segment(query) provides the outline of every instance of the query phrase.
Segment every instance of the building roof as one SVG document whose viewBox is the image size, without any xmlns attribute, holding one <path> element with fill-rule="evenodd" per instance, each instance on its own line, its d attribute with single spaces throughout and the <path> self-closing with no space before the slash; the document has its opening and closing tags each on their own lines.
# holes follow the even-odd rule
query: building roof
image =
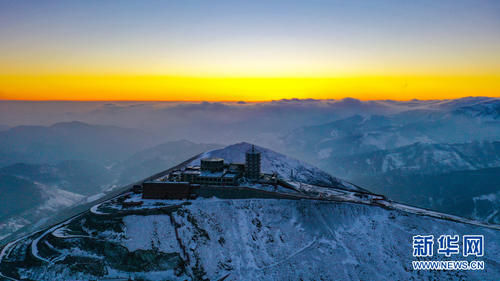
<svg viewBox="0 0 500 281">
<path fill-rule="evenodd" d="M 212 162 L 217 162 L 224 161 L 224 159 L 223 158 L 209 157 L 207 158 L 202 158 L 201 161 Z"/>
</svg>

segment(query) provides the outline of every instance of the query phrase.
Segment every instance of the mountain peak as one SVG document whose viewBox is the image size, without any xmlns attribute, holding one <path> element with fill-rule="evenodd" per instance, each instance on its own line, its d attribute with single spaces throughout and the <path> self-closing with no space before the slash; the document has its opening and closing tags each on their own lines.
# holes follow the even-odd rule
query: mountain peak
<svg viewBox="0 0 500 281">
<path fill-rule="evenodd" d="M 261 153 L 261 166 L 262 172 L 271 174 L 275 173 L 284 179 L 292 179 L 301 182 L 326 186 L 332 186 L 352 190 L 362 190 L 342 181 L 312 165 L 263 147 L 246 142 L 241 142 L 219 149 L 212 150 L 202 154 L 187 165 L 199 165 L 201 159 L 209 157 L 220 158 L 229 163 L 245 163 L 245 153 L 253 148 Z"/>
<path fill-rule="evenodd" d="M 49 127 L 56 128 L 86 128 L 94 126 L 96 126 L 97 125 L 92 125 L 84 122 L 78 121 L 71 121 L 67 122 L 59 122 L 52 125 Z"/>
</svg>

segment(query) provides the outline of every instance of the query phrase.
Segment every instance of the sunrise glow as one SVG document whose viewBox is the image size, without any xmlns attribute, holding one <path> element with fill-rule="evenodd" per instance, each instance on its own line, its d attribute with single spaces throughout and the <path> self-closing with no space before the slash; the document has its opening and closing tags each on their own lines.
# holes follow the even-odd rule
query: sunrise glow
<svg viewBox="0 0 500 281">
<path fill-rule="evenodd" d="M 378 76 L 364 77 L 318 78 L 299 78 L 295 77 L 275 78 L 266 77 L 262 78 L 208 77 L 135 76 L 80 76 L 56 75 L 54 76 L 0 76 L 0 82 L 3 91 L 0 95 L 0 99 L 43 100 L 113 100 L 184 101 L 263 101 L 292 98 L 337 99 L 345 97 L 352 97 L 364 100 L 371 99 L 383 99 L 408 100 L 417 97 L 421 99 L 448 98 L 456 98 L 470 95 L 491 96 L 500 96 L 500 76 L 459 77 L 427 77 L 423 76 L 407 77 L 382 77 Z"/>
</svg>

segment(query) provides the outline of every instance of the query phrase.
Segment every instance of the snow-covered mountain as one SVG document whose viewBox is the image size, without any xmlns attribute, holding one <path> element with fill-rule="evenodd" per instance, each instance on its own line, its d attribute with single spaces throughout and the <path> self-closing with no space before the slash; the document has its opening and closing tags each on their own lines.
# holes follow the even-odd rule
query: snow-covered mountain
<svg viewBox="0 0 500 281">
<path fill-rule="evenodd" d="M 299 128 L 284 137 L 283 141 L 289 151 L 302 154 L 308 158 L 305 159 L 325 159 L 335 156 L 350 155 L 358 153 L 363 153 L 375 151 L 381 149 L 388 149 L 411 144 L 418 140 L 428 142 L 432 142 L 425 133 L 417 131 L 412 131 L 411 134 L 407 134 L 403 131 L 399 130 L 399 125 L 395 124 L 390 118 L 383 116 L 371 116 L 367 117 L 358 115 L 324 124 Z"/>
<path fill-rule="evenodd" d="M 490 98 L 478 98 L 475 102 L 471 102 L 463 104 L 455 109 L 453 112 L 455 114 L 462 114 L 467 116 L 472 117 L 478 118 L 486 120 L 496 120 L 500 119 L 500 99 Z"/>
<path fill-rule="evenodd" d="M 361 190 L 353 185 L 336 178 L 325 172 L 309 164 L 287 156 L 259 146 L 254 146 L 261 154 L 261 169 L 263 173 L 277 173 L 282 179 L 294 180 L 317 185 L 330 186 L 352 190 Z M 231 145 L 225 148 L 209 151 L 201 155 L 190 163 L 190 165 L 199 165 L 200 159 L 206 157 L 214 157 L 223 158 L 225 161 L 235 163 L 244 163 L 245 156 L 245 152 L 251 149 L 252 145 L 243 141 L 242 143 Z"/>
<path fill-rule="evenodd" d="M 475 97 L 452 100 L 416 101 L 411 109 L 393 114 L 377 115 L 355 115 L 328 123 L 299 127 L 282 137 L 282 141 L 285 152 L 299 156 L 310 161 L 326 161 L 333 158 L 393 149 L 418 143 L 429 144 L 446 144 L 491 141 L 498 141 L 500 137 L 500 99 L 496 98 Z"/>
<path fill-rule="evenodd" d="M 297 178 L 286 180 L 296 188 L 289 193 L 296 199 L 280 199 L 279 193 L 273 199 L 242 199 L 198 198 L 194 200 L 142 200 L 140 194 L 126 193 L 94 206 L 88 211 L 46 229 L 22 237 L 6 245 L 0 252 L 0 275 L 10 280 L 103 280 L 107 279 L 164 280 L 407 280 L 498 280 L 500 276 L 500 227 L 405 205 L 387 200 L 381 196 L 351 189 L 338 188 L 334 179 L 328 187 L 314 185 L 316 181 L 324 183 L 326 173 L 308 165 L 259 147 L 262 153 L 264 171 L 275 171 L 288 176 L 290 169 L 297 169 Z M 485 243 L 484 256 L 479 258 L 458 255 L 451 258 L 436 255 L 423 260 L 480 260 L 485 262 L 485 269 L 476 271 L 414 271 L 411 262 L 420 259 L 412 257 L 412 235 L 431 235 L 437 237 L 442 234 L 462 235 L 473 234 L 484 235 Z M 242 143 L 201 155 L 223 157 L 228 161 L 241 161 L 241 155 L 250 145 Z M 142 205 L 123 205 L 141 201 Z"/>
<path fill-rule="evenodd" d="M 367 189 L 410 204 L 492 222 L 496 222 L 500 217 L 495 215 L 497 202 L 482 204 L 485 200 L 473 201 L 475 197 L 488 196 L 497 192 L 500 179 L 490 177 L 492 170 L 500 166 L 500 119 L 495 117 L 496 107 L 500 102 L 498 98 L 473 97 L 453 100 L 417 101 L 406 102 L 408 110 L 386 115 L 357 115 L 323 124 L 301 127 L 284 136 L 281 152 L 315 163 L 320 168 L 339 177 L 356 183 Z"/>
<path fill-rule="evenodd" d="M 477 142 L 454 144 L 434 144 L 418 143 L 394 149 L 378 151 L 337 158 L 318 162 L 325 169 L 356 183 L 371 191 L 383 194 L 392 199 L 418 206 L 437 210 L 493 223 L 500 223 L 500 215 L 497 211 L 500 200 L 474 200 L 474 198 L 487 198 L 498 191 L 500 179 L 496 174 L 500 171 L 500 142 Z"/>
<path fill-rule="evenodd" d="M 380 150 L 373 152 L 338 158 L 342 165 L 331 165 L 335 172 L 344 175 L 361 174 L 365 175 L 370 174 L 376 174 L 392 172 L 396 171 L 409 173 L 413 172 L 421 174 L 433 174 L 464 170 L 474 170 L 488 168 L 500 167 L 500 142 L 482 142 L 477 142 L 454 144 L 439 144 L 417 143 L 410 145 L 388 150 Z"/>
<path fill-rule="evenodd" d="M 0 184 L 2 189 L 0 203 L 0 212 L 2 215 L 0 218 L 0 241 L 8 237 L 13 233 L 22 228 L 30 225 L 35 229 L 46 221 L 46 219 L 57 212 L 80 203 L 84 200 L 85 196 L 80 194 L 61 189 L 54 186 L 48 186 L 39 182 L 32 182 L 9 176 L 0 175 Z M 7 188 L 14 188 L 14 190 L 4 191 Z M 23 193 L 25 198 L 18 199 Z"/>
<path fill-rule="evenodd" d="M 0 241 L 25 226 L 38 224 L 65 208 L 70 207 L 85 201 L 87 196 L 95 196 L 111 186 L 113 178 L 106 168 L 96 163 L 85 161 L 63 161 L 54 165 L 48 164 L 32 164 L 20 163 L 0 168 Z"/>
</svg>

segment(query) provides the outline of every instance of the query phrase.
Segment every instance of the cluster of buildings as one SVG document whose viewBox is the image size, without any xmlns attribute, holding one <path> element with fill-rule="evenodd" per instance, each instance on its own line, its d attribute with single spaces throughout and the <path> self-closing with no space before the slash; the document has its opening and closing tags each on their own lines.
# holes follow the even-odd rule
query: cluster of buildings
<svg viewBox="0 0 500 281">
<path fill-rule="evenodd" d="M 257 181 L 261 175 L 261 155 L 253 145 L 250 150 L 246 152 L 245 159 L 245 163 L 225 163 L 223 158 L 205 158 L 200 160 L 200 166 L 188 167 L 182 171 L 173 172 L 170 176 L 175 181 L 179 181 L 188 182 L 192 184 L 211 185 L 238 185 L 239 180 L 243 177 L 250 181 Z"/>
<path fill-rule="evenodd" d="M 189 198 L 192 189 L 201 186 L 235 186 L 239 185 L 241 181 L 250 182 L 257 182 L 262 178 L 261 169 L 261 153 L 253 147 L 245 153 L 245 163 L 225 163 L 223 158 L 201 158 L 199 166 L 189 166 L 182 170 L 173 171 L 161 180 L 153 181 L 148 181 L 143 183 L 143 199 Z"/>
</svg>

